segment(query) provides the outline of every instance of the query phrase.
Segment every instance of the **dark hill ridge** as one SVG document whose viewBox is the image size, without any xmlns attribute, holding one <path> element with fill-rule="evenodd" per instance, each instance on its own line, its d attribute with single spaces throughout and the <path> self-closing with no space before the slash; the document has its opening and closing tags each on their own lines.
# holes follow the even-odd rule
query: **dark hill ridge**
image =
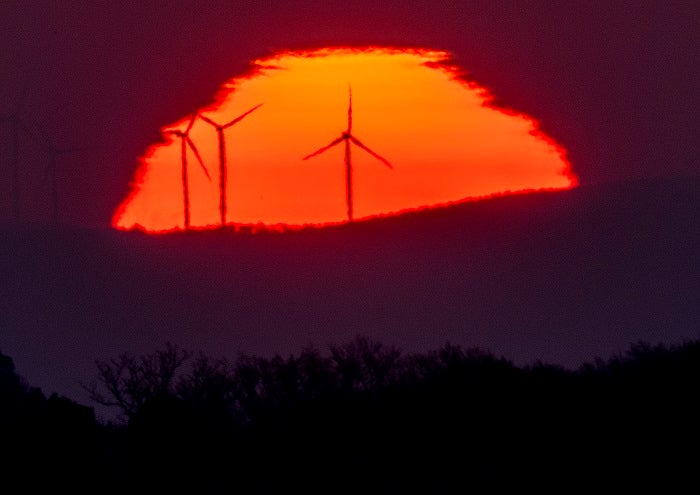
<svg viewBox="0 0 700 495">
<path fill-rule="evenodd" d="M 309 343 L 325 350 L 329 344 L 348 342 L 356 333 L 394 345 L 408 352 L 432 350 L 448 342 L 487 349 L 521 364 L 540 359 L 573 368 L 598 356 L 606 357 L 638 340 L 670 344 L 700 337 L 700 234 L 699 217 L 700 179 L 682 178 L 585 187 L 570 191 L 508 196 L 342 226 L 286 233 L 236 234 L 227 231 L 151 236 L 136 232 L 37 229 L 5 230 L 0 240 L 0 350 L 14 359 L 18 370 L 31 383 L 86 403 L 86 395 L 77 384 L 95 379 L 94 358 L 110 358 L 123 351 L 149 353 L 169 341 L 209 355 L 296 353 Z"/>
</svg>

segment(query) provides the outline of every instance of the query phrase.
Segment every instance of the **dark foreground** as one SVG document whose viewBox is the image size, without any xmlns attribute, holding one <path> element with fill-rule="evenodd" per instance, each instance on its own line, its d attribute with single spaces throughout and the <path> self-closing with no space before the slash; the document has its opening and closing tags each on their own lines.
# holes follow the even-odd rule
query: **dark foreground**
<svg viewBox="0 0 700 495">
<path fill-rule="evenodd" d="M 670 347 L 635 344 L 624 354 L 587 364 L 573 372 L 554 365 L 515 366 L 511 362 L 482 351 L 449 346 L 428 353 L 406 354 L 360 337 L 325 354 L 309 348 L 293 356 L 265 358 L 242 355 L 232 361 L 214 360 L 171 346 L 140 356 L 124 354 L 97 364 L 90 393 L 94 401 L 114 404 L 124 421 L 107 425 L 97 422 L 92 408 L 55 395 L 48 398 L 27 384 L 15 372 L 11 358 L 0 354 L 0 434 L 3 456 L 1 489 L 33 494 L 64 489 L 71 493 L 458 493 L 526 490 L 568 492 L 587 489 L 602 491 L 663 488 L 666 493 L 683 484 L 692 492 L 698 482 L 700 340 Z"/>
</svg>

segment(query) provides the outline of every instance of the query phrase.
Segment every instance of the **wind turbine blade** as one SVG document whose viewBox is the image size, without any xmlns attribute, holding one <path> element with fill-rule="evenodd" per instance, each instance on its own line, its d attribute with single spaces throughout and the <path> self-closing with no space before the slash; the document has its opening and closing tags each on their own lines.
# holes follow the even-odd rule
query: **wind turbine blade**
<svg viewBox="0 0 700 495">
<path fill-rule="evenodd" d="M 352 93 L 350 85 L 349 88 L 349 97 L 348 118 L 348 122 L 347 133 L 350 134 L 352 129 Z"/>
<path fill-rule="evenodd" d="M 76 153 L 80 152 L 87 151 L 92 148 L 82 147 L 71 147 L 69 148 L 60 148 L 56 150 L 57 155 L 58 154 L 67 154 Z"/>
<path fill-rule="evenodd" d="M 41 136 L 37 136 L 37 134 L 34 129 L 30 129 L 22 119 L 18 119 L 17 124 L 22 130 L 36 145 L 46 149 L 49 152 L 53 152 L 56 148 L 53 142 L 43 128 L 39 127 L 38 131 Z"/>
<path fill-rule="evenodd" d="M 196 112 L 192 115 L 192 116 L 188 125 L 185 131 L 183 132 L 187 135 L 193 126 L 198 115 Z"/>
<path fill-rule="evenodd" d="M 393 166 L 384 158 L 373 151 L 353 136 L 349 136 L 352 142 L 373 156 L 377 159 L 381 161 L 390 168 L 393 169 Z"/>
<path fill-rule="evenodd" d="M 24 108 L 29 90 L 29 84 L 30 78 L 29 74 L 25 74 L 23 78 L 19 92 L 15 101 L 13 113 L 15 116 L 19 116 L 22 112 Z"/>
<path fill-rule="evenodd" d="M 345 138 L 346 137 L 342 136 L 333 141 L 329 144 L 304 157 L 302 160 L 306 160 L 313 157 L 318 155 L 335 146 L 344 140 Z"/>
<path fill-rule="evenodd" d="M 215 127 L 219 127 L 219 124 L 218 124 L 204 115 L 200 115 L 199 117 L 206 122 Z"/>
<path fill-rule="evenodd" d="M 187 143 L 194 153 L 202 168 L 207 178 L 211 181 L 211 178 L 198 150 L 193 141 L 188 137 L 185 138 Z"/>
<path fill-rule="evenodd" d="M 35 125 L 36 129 L 40 136 L 40 137 L 44 139 L 45 143 L 36 143 L 48 148 L 54 148 L 53 143 L 49 136 L 47 132 L 43 127 L 39 125 Z M 26 133 L 31 135 L 32 139 L 36 142 L 37 136 L 27 128 L 27 126 L 20 119 L 19 123 L 20 125 Z"/>
<path fill-rule="evenodd" d="M 256 110 L 262 106 L 263 104 L 261 103 L 231 121 L 222 126 L 223 129 L 225 129 L 233 125 L 234 125 L 240 121 L 248 115 Z"/>
</svg>

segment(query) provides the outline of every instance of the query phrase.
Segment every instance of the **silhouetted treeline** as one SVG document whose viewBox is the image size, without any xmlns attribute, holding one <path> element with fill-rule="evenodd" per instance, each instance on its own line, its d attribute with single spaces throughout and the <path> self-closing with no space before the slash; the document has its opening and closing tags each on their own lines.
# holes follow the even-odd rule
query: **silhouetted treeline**
<svg viewBox="0 0 700 495">
<path fill-rule="evenodd" d="M 111 471 L 114 466 L 109 450 L 118 443 L 118 438 L 112 438 L 113 428 L 97 423 L 93 408 L 54 394 L 47 398 L 39 389 L 30 386 L 16 372 L 11 358 L 0 352 L 0 493 L 45 493 L 49 490 L 66 489 L 71 493 L 94 493 L 102 480 L 114 478 L 117 473 Z"/>
<path fill-rule="evenodd" d="M 193 354 L 173 345 L 141 357 L 123 354 L 107 362 L 97 362 L 97 379 L 89 388 L 93 400 L 119 409 L 122 421 L 118 426 L 97 423 L 91 409 L 57 397 L 46 398 L 16 376 L 10 359 L 0 354 L 0 418 L 7 464 L 30 474 L 25 480 L 27 490 L 35 483 L 94 493 L 459 493 L 525 489 L 566 492 L 588 489 L 599 491 L 697 485 L 699 425 L 700 341 L 671 347 L 635 344 L 625 354 L 587 364 L 574 371 L 541 362 L 522 368 L 487 352 L 448 345 L 427 354 L 405 355 L 394 348 L 360 338 L 324 353 L 309 348 L 294 356 L 266 358 L 242 355 L 231 361 Z"/>
</svg>

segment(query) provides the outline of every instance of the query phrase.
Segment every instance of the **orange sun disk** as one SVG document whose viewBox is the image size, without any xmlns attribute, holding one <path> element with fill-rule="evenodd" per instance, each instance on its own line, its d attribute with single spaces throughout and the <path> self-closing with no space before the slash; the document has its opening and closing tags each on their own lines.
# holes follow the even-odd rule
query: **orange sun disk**
<svg viewBox="0 0 700 495">
<path fill-rule="evenodd" d="M 353 218 L 359 219 L 497 194 L 544 189 L 567 189 L 578 184 L 562 147 L 540 132 L 536 122 L 527 116 L 493 108 L 489 92 L 460 78 L 462 72 L 443 51 L 371 48 L 365 49 L 327 49 L 304 52 L 283 52 L 255 62 L 251 73 L 224 83 L 211 107 L 200 109 L 188 134 L 211 178 L 206 177 L 191 146 L 186 149 L 190 226 L 200 228 L 221 226 L 219 144 L 216 129 L 200 116 L 224 124 L 261 103 L 261 107 L 225 130 L 226 221 L 228 225 L 262 225 L 275 228 L 347 222 L 345 150 L 342 143 L 306 161 L 301 158 L 339 138 L 348 126 L 348 87 L 352 88 L 352 135 L 392 164 L 392 170 L 355 144 L 351 144 Z M 163 130 L 165 141 L 152 145 L 142 157 L 131 190 L 112 218 L 114 227 L 121 229 L 141 228 L 152 233 L 180 229 L 185 225 L 181 139 L 166 130 L 186 130 L 193 116 L 187 116 Z"/>
</svg>

